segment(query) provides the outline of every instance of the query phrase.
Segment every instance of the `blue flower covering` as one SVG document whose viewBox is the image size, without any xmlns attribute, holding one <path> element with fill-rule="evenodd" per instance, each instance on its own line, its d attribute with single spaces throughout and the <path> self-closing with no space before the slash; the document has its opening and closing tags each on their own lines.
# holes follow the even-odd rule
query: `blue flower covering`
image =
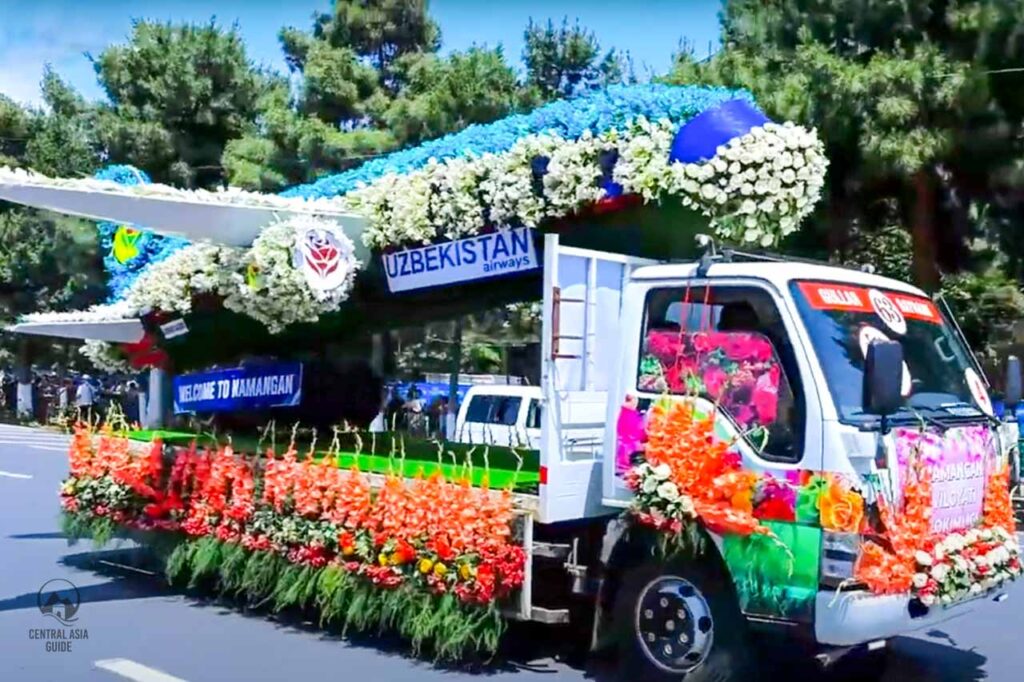
<svg viewBox="0 0 1024 682">
<path fill-rule="evenodd" d="M 137 235 L 129 248 L 129 255 L 125 256 L 123 247 L 119 254 L 115 249 L 115 241 L 123 236 L 122 224 L 101 221 L 98 225 L 101 244 L 104 254 L 104 265 L 108 275 L 108 302 L 115 302 L 123 297 L 144 268 L 153 263 L 159 262 L 190 242 L 180 238 L 163 236 L 143 231 Z M 108 180 L 124 185 L 149 184 L 151 179 L 142 171 L 127 165 L 110 165 L 97 172 L 94 177 L 103 180 Z"/>
<path fill-rule="evenodd" d="M 349 171 L 325 177 L 312 183 L 294 187 L 281 194 L 288 197 L 327 198 L 342 195 L 356 188 L 359 183 L 370 183 L 389 173 L 406 173 L 424 167 L 431 158 L 439 160 L 508 151 L 521 137 L 547 131 L 554 132 L 567 139 L 578 139 L 587 129 L 596 134 L 612 129 L 624 127 L 629 121 L 641 116 L 651 120 L 666 118 L 681 124 L 710 108 L 727 101 L 740 98 L 755 102 L 748 91 L 718 87 L 674 86 L 655 84 L 613 86 L 572 99 L 553 102 L 526 114 L 513 115 L 489 124 L 472 125 L 459 132 L 371 160 Z"/>
</svg>

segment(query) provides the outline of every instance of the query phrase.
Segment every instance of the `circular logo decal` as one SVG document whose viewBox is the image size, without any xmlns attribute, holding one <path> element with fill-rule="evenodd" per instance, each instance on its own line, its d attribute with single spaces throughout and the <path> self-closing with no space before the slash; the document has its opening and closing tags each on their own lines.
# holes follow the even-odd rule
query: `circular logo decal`
<svg viewBox="0 0 1024 682">
<path fill-rule="evenodd" d="M 891 340 L 885 333 L 868 325 L 866 325 L 860 329 L 858 339 L 861 352 L 863 357 L 866 359 L 868 348 L 873 341 L 887 341 Z M 912 378 L 908 366 L 904 360 L 902 369 L 901 390 L 901 394 L 905 397 L 910 395 L 912 388 Z"/>
<path fill-rule="evenodd" d="M 75 585 L 65 579 L 53 579 L 46 582 L 37 593 L 37 606 L 43 615 L 51 616 L 65 626 L 77 620 L 76 614 L 81 603 L 79 591 Z"/>
<path fill-rule="evenodd" d="M 994 415 L 994 409 L 986 387 L 984 382 L 974 369 L 968 368 L 964 373 L 966 382 L 972 396 L 982 411 L 991 416 Z"/>
<path fill-rule="evenodd" d="M 868 293 L 871 304 L 875 312 L 887 328 L 894 333 L 901 335 L 905 334 L 907 330 L 906 320 L 902 312 L 891 298 L 884 293 L 876 289 L 870 289 Z"/>
</svg>

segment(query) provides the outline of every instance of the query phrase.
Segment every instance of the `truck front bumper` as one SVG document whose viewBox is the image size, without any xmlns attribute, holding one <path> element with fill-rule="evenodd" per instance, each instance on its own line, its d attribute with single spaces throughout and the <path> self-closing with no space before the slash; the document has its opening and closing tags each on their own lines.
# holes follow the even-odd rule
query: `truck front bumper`
<svg viewBox="0 0 1024 682">
<path fill-rule="evenodd" d="M 1006 598 L 1006 589 L 1001 589 L 949 606 L 934 606 L 921 615 L 912 615 L 910 608 L 911 598 L 907 595 L 875 595 L 865 592 L 849 592 L 819 591 L 816 598 L 815 623 L 815 638 L 819 644 L 838 646 L 853 646 L 873 641 L 886 639 L 932 626 L 970 612 L 984 599 L 1000 601 Z"/>
</svg>

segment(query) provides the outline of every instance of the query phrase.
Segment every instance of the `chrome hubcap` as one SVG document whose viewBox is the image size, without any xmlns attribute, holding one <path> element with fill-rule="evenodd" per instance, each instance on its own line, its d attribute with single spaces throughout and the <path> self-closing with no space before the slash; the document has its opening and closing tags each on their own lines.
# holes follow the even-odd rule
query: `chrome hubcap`
<svg viewBox="0 0 1024 682">
<path fill-rule="evenodd" d="M 703 663 L 711 649 L 713 637 L 713 622 L 710 608 L 700 591 L 686 579 L 676 576 L 662 576 L 649 583 L 641 592 L 635 612 L 635 629 L 639 643 L 645 655 L 657 667 L 670 673 L 687 673 Z"/>
</svg>

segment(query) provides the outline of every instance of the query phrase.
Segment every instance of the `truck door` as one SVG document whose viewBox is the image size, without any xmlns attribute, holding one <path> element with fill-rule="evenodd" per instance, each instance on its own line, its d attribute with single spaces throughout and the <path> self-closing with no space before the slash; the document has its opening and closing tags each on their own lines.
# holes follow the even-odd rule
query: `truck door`
<svg viewBox="0 0 1024 682">
<path fill-rule="evenodd" d="M 642 300 L 642 315 L 629 314 L 634 340 L 621 357 L 623 389 L 610 422 L 615 424 L 616 438 L 605 452 L 606 495 L 624 503 L 633 497 L 623 478 L 635 462 L 643 459 L 650 409 L 654 401 L 680 396 L 697 396 L 697 412 L 714 416 L 716 435 L 741 457 L 743 468 L 779 482 L 779 496 L 793 490 L 787 482 L 799 481 L 822 468 L 821 413 L 803 345 L 795 341 L 797 322 L 782 297 L 759 282 L 714 280 L 640 286 L 635 297 Z M 818 589 L 822 537 L 820 527 L 798 521 L 795 501 L 760 507 L 773 494 L 749 501 L 753 512 L 778 540 L 763 552 L 751 549 L 745 537 L 728 534 L 722 537 L 721 549 L 737 590 L 741 607 L 748 614 L 809 623 Z M 774 598 L 766 598 L 765 587 L 772 587 Z"/>
<path fill-rule="evenodd" d="M 601 503 L 601 460 L 609 388 L 618 366 L 618 344 L 623 290 L 633 269 L 656 261 L 617 254 L 562 246 L 557 235 L 545 235 L 542 355 L 541 463 L 540 516 L 545 523 L 608 513 Z"/>
</svg>

